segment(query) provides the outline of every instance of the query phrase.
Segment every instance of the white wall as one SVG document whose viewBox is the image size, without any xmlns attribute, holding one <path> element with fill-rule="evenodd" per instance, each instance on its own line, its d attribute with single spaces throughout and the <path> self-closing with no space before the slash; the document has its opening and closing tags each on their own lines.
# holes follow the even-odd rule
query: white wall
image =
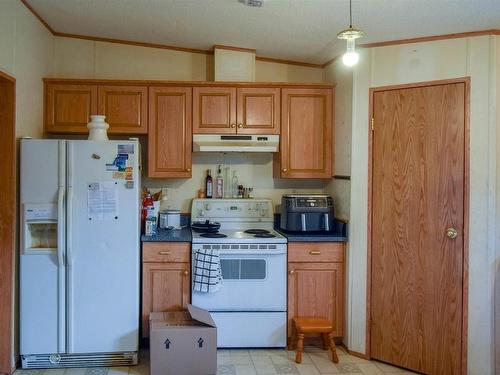
<svg viewBox="0 0 500 375">
<path fill-rule="evenodd" d="M 213 55 L 187 52 L 114 43 L 92 41 L 80 39 L 61 37 L 55 37 L 54 60 L 54 77 L 69 78 L 123 79 L 139 80 L 143 79 L 160 80 L 196 81 L 213 80 Z"/>
<path fill-rule="evenodd" d="M 155 179 L 147 178 L 147 165 L 144 165 L 142 185 L 152 189 L 166 187 L 168 191 L 168 203 L 171 208 L 181 209 L 182 212 L 191 212 L 191 199 L 196 196 L 199 189 L 204 189 L 204 183 L 207 169 L 211 169 L 214 179 L 217 174 L 217 168 L 220 163 L 224 174 L 224 167 L 231 168 L 230 177 L 233 169 L 237 171 L 238 183 L 246 187 L 253 187 L 255 198 L 271 198 L 276 206 L 280 206 L 281 195 L 287 193 L 300 193 L 304 192 L 319 193 L 324 192 L 325 181 L 321 180 L 295 180 L 273 179 L 272 168 L 272 155 L 268 153 L 238 154 L 208 153 L 193 153 L 192 179 Z"/>
<path fill-rule="evenodd" d="M 189 81 L 214 81 L 214 56 L 203 54 L 104 42 L 98 42 L 86 40 L 62 37 L 55 37 L 54 60 L 54 77 L 69 78 L 127 79 L 147 79 Z M 323 69 L 276 63 L 256 61 L 255 68 L 255 81 L 266 82 L 323 82 Z"/>
<path fill-rule="evenodd" d="M 311 67 L 300 66 L 288 64 L 275 63 L 257 60 L 256 63 L 256 81 L 265 82 L 303 82 L 307 83 L 312 82 L 323 82 L 323 69 Z"/>
<path fill-rule="evenodd" d="M 255 81 L 255 51 L 238 51 L 220 48 L 214 48 L 214 77 L 215 81 L 244 81 L 251 82 Z"/>
<path fill-rule="evenodd" d="M 20 1 L 10 1 L 0 1 L 0 70 L 16 78 L 16 137 L 27 136 L 40 137 L 42 133 L 43 115 L 43 90 L 42 77 L 52 75 L 53 59 L 53 36 L 31 13 Z M 12 358 L 12 366 L 14 366 L 18 351 L 17 316 L 17 301 L 12 301 L 14 308 L 13 322 L 14 332 L 13 340 L 14 354 Z M 15 295 L 17 295 L 17 275 L 15 279 Z M 15 257 L 15 276 L 17 273 L 17 257 Z"/>
<path fill-rule="evenodd" d="M 42 135 L 43 114 L 43 88 L 42 77 L 51 76 L 53 69 L 53 36 L 31 13 L 20 1 L 10 1 L 0 1 L 0 70 L 1 70 L 16 78 L 16 130 L 17 136 L 31 136 L 38 137 Z"/>
<path fill-rule="evenodd" d="M 353 84 L 352 150 L 350 228 L 349 277 L 348 303 L 349 307 L 348 324 L 348 345 L 351 350 L 365 353 L 367 249 L 368 132 L 369 88 L 381 86 L 471 76 L 470 127 L 470 184 L 469 257 L 468 360 L 469 374 L 493 374 L 493 312 L 492 303 L 495 253 L 495 181 L 496 135 L 494 61 L 495 37 L 484 37 L 456 39 L 414 44 L 390 46 L 361 50 L 360 64 L 354 69 Z"/>
<path fill-rule="evenodd" d="M 351 172 L 352 114 L 352 85 L 353 69 L 345 66 L 340 59 L 337 59 L 325 68 L 325 82 L 330 82 L 335 84 L 335 95 L 334 112 L 335 116 L 334 147 L 334 175 L 350 176 Z M 349 219 L 350 203 L 350 180 L 332 179 L 326 187 L 326 191 L 332 195 L 335 201 L 336 216 L 345 219 Z"/>
</svg>

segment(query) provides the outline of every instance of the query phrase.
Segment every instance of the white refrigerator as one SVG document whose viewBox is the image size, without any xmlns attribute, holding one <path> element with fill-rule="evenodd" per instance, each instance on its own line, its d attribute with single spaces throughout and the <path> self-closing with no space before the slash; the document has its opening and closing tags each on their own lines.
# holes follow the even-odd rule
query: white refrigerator
<svg viewBox="0 0 500 375">
<path fill-rule="evenodd" d="M 139 145 L 136 141 L 39 140 L 21 139 L 20 155 L 20 349 L 23 368 L 80 367 L 137 364 L 139 317 L 140 228 L 140 190 Z"/>
</svg>

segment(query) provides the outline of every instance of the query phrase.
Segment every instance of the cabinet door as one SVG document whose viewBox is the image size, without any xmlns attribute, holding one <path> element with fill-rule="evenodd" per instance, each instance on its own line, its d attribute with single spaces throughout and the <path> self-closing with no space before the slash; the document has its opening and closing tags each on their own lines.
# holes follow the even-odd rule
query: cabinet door
<svg viewBox="0 0 500 375">
<path fill-rule="evenodd" d="M 142 309 L 142 337 L 149 337 L 149 312 L 178 311 L 187 308 L 190 298 L 190 263 L 143 263 Z"/>
<path fill-rule="evenodd" d="M 280 88 L 238 88 L 237 93 L 237 133 L 244 134 L 279 134 L 280 130 Z"/>
<path fill-rule="evenodd" d="M 149 114 L 148 149 L 148 177 L 183 178 L 191 178 L 192 131 L 191 112 L 192 104 L 192 89 L 188 87 L 150 87 L 149 92 Z"/>
<path fill-rule="evenodd" d="M 90 119 L 90 115 L 97 115 L 97 85 L 63 84 L 46 84 L 45 89 L 45 131 L 48 133 L 88 133 L 86 126 Z"/>
<path fill-rule="evenodd" d="M 113 134 L 147 134 L 148 91 L 147 86 L 102 86 L 100 85 L 98 89 L 99 113 L 106 115 L 106 121 L 110 126 L 109 133 Z"/>
<path fill-rule="evenodd" d="M 275 175 L 284 178 L 330 178 L 332 174 L 332 156 L 333 90 L 329 89 L 305 89 L 283 88 L 282 93 L 282 120 L 280 153 L 277 158 L 279 163 L 275 164 Z"/>
<path fill-rule="evenodd" d="M 321 317 L 329 319 L 334 323 L 334 333 L 335 337 L 343 337 L 344 313 L 344 278 L 343 271 L 344 263 L 288 263 L 288 335 L 290 336 L 292 332 L 292 328 L 291 323 L 294 316 L 304 316 Z"/>
<path fill-rule="evenodd" d="M 195 87 L 193 90 L 193 132 L 200 134 L 223 134 L 236 132 L 236 88 L 232 87 Z"/>
</svg>

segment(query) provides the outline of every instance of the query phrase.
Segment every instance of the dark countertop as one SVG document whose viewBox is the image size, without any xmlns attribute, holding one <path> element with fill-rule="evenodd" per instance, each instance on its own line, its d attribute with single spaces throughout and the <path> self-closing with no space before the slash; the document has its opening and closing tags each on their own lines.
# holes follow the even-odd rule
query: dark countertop
<svg viewBox="0 0 500 375">
<path fill-rule="evenodd" d="M 325 233 L 288 233 L 279 229 L 279 214 L 278 216 L 278 220 L 275 221 L 275 230 L 287 238 L 288 242 L 347 242 L 347 224 L 344 222 L 339 220 L 335 220 L 334 229 L 333 231 Z M 158 229 L 157 235 L 153 236 L 149 236 L 141 235 L 141 242 L 192 242 L 192 236 L 190 226 L 185 226 L 179 230 L 174 230 Z M 185 220 L 183 224 L 190 224 Z"/>
<path fill-rule="evenodd" d="M 341 233 L 337 232 L 333 232 L 312 234 L 292 233 L 287 233 L 277 228 L 274 229 L 287 238 L 288 242 L 347 242 L 347 236 Z"/>
<path fill-rule="evenodd" d="M 192 242 L 192 236 L 190 226 L 186 226 L 179 230 L 175 230 L 158 229 L 158 233 L 153 236 L 149 236 L 141 235 L 141 242 Z"/>
</svg>

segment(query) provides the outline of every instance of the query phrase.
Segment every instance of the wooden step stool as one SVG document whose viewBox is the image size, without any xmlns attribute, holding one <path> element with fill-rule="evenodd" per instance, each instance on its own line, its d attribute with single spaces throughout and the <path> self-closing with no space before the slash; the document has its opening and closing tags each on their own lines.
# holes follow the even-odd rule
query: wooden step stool
<svg viewBox="0 0 500 375">
<path fill-rule="evenodd" d="M 339 362 L 333 335 L 333 326 L 330 320 L 317 317 L 297 317 L 293 319 L 293 333 L 291 345 L 291 349 L 293 349 L 294 343 L 296 348 L 296 363 L 301 363 L 302 359 L 302 353 L 304 349 L 304 338 L 306 334 L 321 334 L 323 341 L 323 347 L 325 350 L 330 349 L 332 356 L 332 360 L 335 364 Z"/>
</svg>

